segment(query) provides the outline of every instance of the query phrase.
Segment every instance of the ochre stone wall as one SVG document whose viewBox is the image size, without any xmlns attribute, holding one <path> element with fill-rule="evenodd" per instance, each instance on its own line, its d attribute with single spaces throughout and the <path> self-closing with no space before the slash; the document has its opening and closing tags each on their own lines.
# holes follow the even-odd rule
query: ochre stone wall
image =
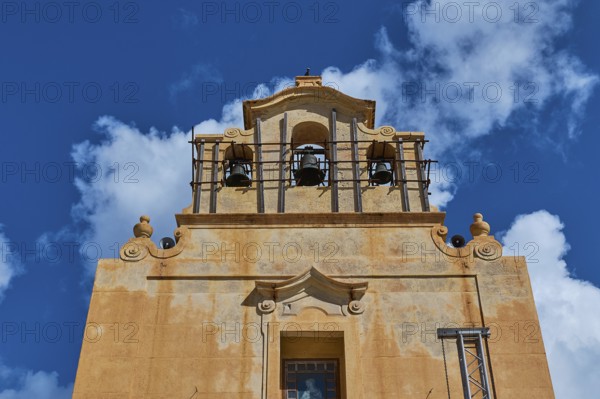
<svg viewBox="0 0 600 399">
<path fill-rule="evenodd" d="M 287 215 L 262 215 L 252 215 L 249 220 L 222 217 L 216 225 L 217 215 L 179 215 L 188 224 L 176 247 L 177 255 L 159 250 L 129 257 L 125 247 L 121 260 L 102 260 L 98 267 L 73 398 L 282 398 L 281 337 L 301 334 L 318 347 L 341 337 L 344 346 L 343 371 L 344 398 L 425 398 L 431 390 L 430 398 L 447 398 L 446 369 L 452 397 L 461 397 L 462 390 L 455 341 L 445 341 L 446 368 L 440 340 L 434 334 L 438 327 L 490 327 L 492 335 L 487 341 L 490 378 L 497 398 L 553 398 L 553 394 L 526 266 L 523 257 L 502 257 L 488 261 L 474 255 L 475 238 L 458 257 L 444 254 L 433 239 L 444 216 L 440 213 L 370 215 L 332 214 L 284 220 Z M 363 313 L 337 312 L 338 296 L 328 297 L 327 285 L 312 284 L 310 278 L 299 289 L 305 297 L 292 303 L 300 308 L 299 314 L 286 314 L 282 301 L 275 300 L 275 309 L 268 313 L 258 309 L 263 298 L 257 290 L 255 281 L 280 282 L 303 274 L 312 267 L 332 280 L 348 283 L 368 282 L 368 287 L 360 300 Z M 154 246 L 148 238 L 136 238 L 130 244 L 143 248 Z M 102 327 L 102 336 L 96 341 L 97 328 Z"/>
</svg>

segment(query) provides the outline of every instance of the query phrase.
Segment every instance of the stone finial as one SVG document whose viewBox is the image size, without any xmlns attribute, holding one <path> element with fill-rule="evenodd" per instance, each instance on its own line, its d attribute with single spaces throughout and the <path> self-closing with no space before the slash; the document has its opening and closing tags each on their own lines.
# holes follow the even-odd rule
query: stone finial
<svg viewBox="0 0 600 399">
<path fill-rule="evenodd" d="M 474 221 L 470 227 L 470 231 L 473 237 L 474 238 L 480 236 L 488 236 L 490 232 L 490 225 L 483 220 L 483 215 L 480 213 L 475 213 L 473 217 Z"/>
<path fill-rule="evenodd" d="M 133 231 L 135 237 L 137 238 L 144 237 L 149 238 L 151 237 L 153 233 L 153 229 L 151 225 L 149 224 L 150 220 L 150 217 L 145 215 L 141 215 L 143 216 L 140 216 L 140 223 L 138 223 L 134 226 Z"/>
</svg>

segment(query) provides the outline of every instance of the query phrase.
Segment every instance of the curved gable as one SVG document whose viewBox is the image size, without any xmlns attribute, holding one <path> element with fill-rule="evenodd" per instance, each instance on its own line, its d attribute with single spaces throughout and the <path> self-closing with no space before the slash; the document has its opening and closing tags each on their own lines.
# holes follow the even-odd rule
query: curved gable
<svg viewBox="0 0 600 399">
<path fill-rule="evenodd" d="M 268 97 L 262 99 L 252 100 L 247 100 L 243 102 L 244 127 L 247 130 L 253 128 L 257 117 L 262 117 L 268 115 L 276 114 L 280 108 L 283 113 L 293 101 L 294 107 L 306 104 L 313 104 L 317 102 L 331 105 L 342 110 L 346 110 L 348 113 L 357 117 L 358 121 L 363 123 L 370 129 L 374 129 L 375 111 L 375 101 L 358 99 L 347 95 L 330 87 L 322 86 L 321 76 L 298 76 L 296 79 L 296 87 L 287 88 Z"/>
</svg>

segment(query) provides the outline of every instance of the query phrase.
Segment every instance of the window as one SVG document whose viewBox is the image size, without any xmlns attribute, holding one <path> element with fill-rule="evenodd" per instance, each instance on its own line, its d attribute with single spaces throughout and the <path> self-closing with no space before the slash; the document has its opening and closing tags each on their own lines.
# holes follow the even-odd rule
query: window
<svg viewBox="0 0 600 399">
<path fill-rule="evenodd" d="M 285 388 L 285 399 L 335 399 L 339 398 L 339 388 L 338 361 L 335 359 L 320 359 L 316 360 L 284 360 Z"/>
<path fill-rule="evenodd" d="M 345 358 L 343 333 L 336 330 L 326 331 L 296 331 L 282 332 L 280 344 L 281 368 L 281 382 L 282 398 L 287 399 L 342 399 L 346 397 L 345 384 Z"/>
</svg>

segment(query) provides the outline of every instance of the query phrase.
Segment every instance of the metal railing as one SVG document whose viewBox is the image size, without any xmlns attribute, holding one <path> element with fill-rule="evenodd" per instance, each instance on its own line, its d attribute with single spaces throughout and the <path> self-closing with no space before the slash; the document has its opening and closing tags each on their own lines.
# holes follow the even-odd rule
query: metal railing
<svg viewBox="0 0 600 399">
<path fill-rule="evenodd" d="M 438 161 L 423 158 L 423 149 L 428 140 L 418 139 L 399 139 L 381 141 L 371 140 L 358 140 L 356 120 L 352 120 L 350 136 L 352 140 L 337 140 L 335 134 L 331 134 L 328 141 L 319 143 L 309 143 L 323 148 L 314 150 L 321 155 L 326 177 L 322 184 L 332 188 L 332 212 L 338 212 L 338 183 L 350 182 L 354 190 L 356 212 L 362 212 L 362 182 L 370 186 L 380 184 L 370 176 L 371 163 L 383 161 L 391 165 L 392 178 L 389 186 L 401 188 L 403 211 L 410 211 L 408 192 L 408 183 L 418 183 L 422 191 L 423 209 L 429 212 L 430 208 L 428 198 L 429 192 L 431 164 Z M 193 213 L 199 213 L 203 187 L 210 186 L 210 198 L 209 213 L 216 213 L 216 197 L 219 188 L 226 186 L 226 173 L 233 160 L 219 158 L 219 145 L 255 146 L 254 159 L 243 159 L 243 163 L 249 165 L 251 172 L 250 187 L 256 185 L 258 192 L 258 213 L 264 213 L 264 182 L 278 182 L 278 204 L 277 211 L 281 213 L 285 212 L 285 192 L 287 188 L 295 186 L 297 182 L 293 172 L 298 169 L 299 159 L 298 155 L 301 151 L 292 140 L 287 142 L 287 114 L 284 114 L 283 124 L 280 136 L 282 141 L 261 142 L 261 122 L 258 118 L 255 125 L 254 144 L 244 143 L 233 140 L 206 140 L 201 137 L 195 137 L 192 129 L 192 169 L 192 179 L 190 183 L 193 195 Z M 358 145 L 366 143 L 394 147 L 394 156 L 386 158 L 366 159 L 359 158 Z M 337 160 L 337 144 L 350 144 L 352 160 Z M 273 147 L 275 151 L 280 150 L 280 157 L 276 160 L 263 160 L 263 147 Z M 415 143 L 415 159 L 405 159 L 405 143 Z M 339 166 L 350 165 L 352 172 L 352 177 L 339 178 Z M 417 179 L 411 179 L 407 177 L 407 164 L 415 164 Z M 264 173 L 265 166 L 273 165 L 272 172 L 278 172 L 279 176 L 265 178 Z M 361 164 L 367 164 L 368 178 L 361 178 Z M 206 144 L 212 145 L 212 155 L 210 159 L 205 159 Z M 335 131 L 336 113 L 333 109 L 331 119 L 331 132 Z M 208 180 L 203 176 L 206 164 L 210 165 L 211 173 Z M 219 164 L 224 172 L 218 177 Z"/>
</svg>

